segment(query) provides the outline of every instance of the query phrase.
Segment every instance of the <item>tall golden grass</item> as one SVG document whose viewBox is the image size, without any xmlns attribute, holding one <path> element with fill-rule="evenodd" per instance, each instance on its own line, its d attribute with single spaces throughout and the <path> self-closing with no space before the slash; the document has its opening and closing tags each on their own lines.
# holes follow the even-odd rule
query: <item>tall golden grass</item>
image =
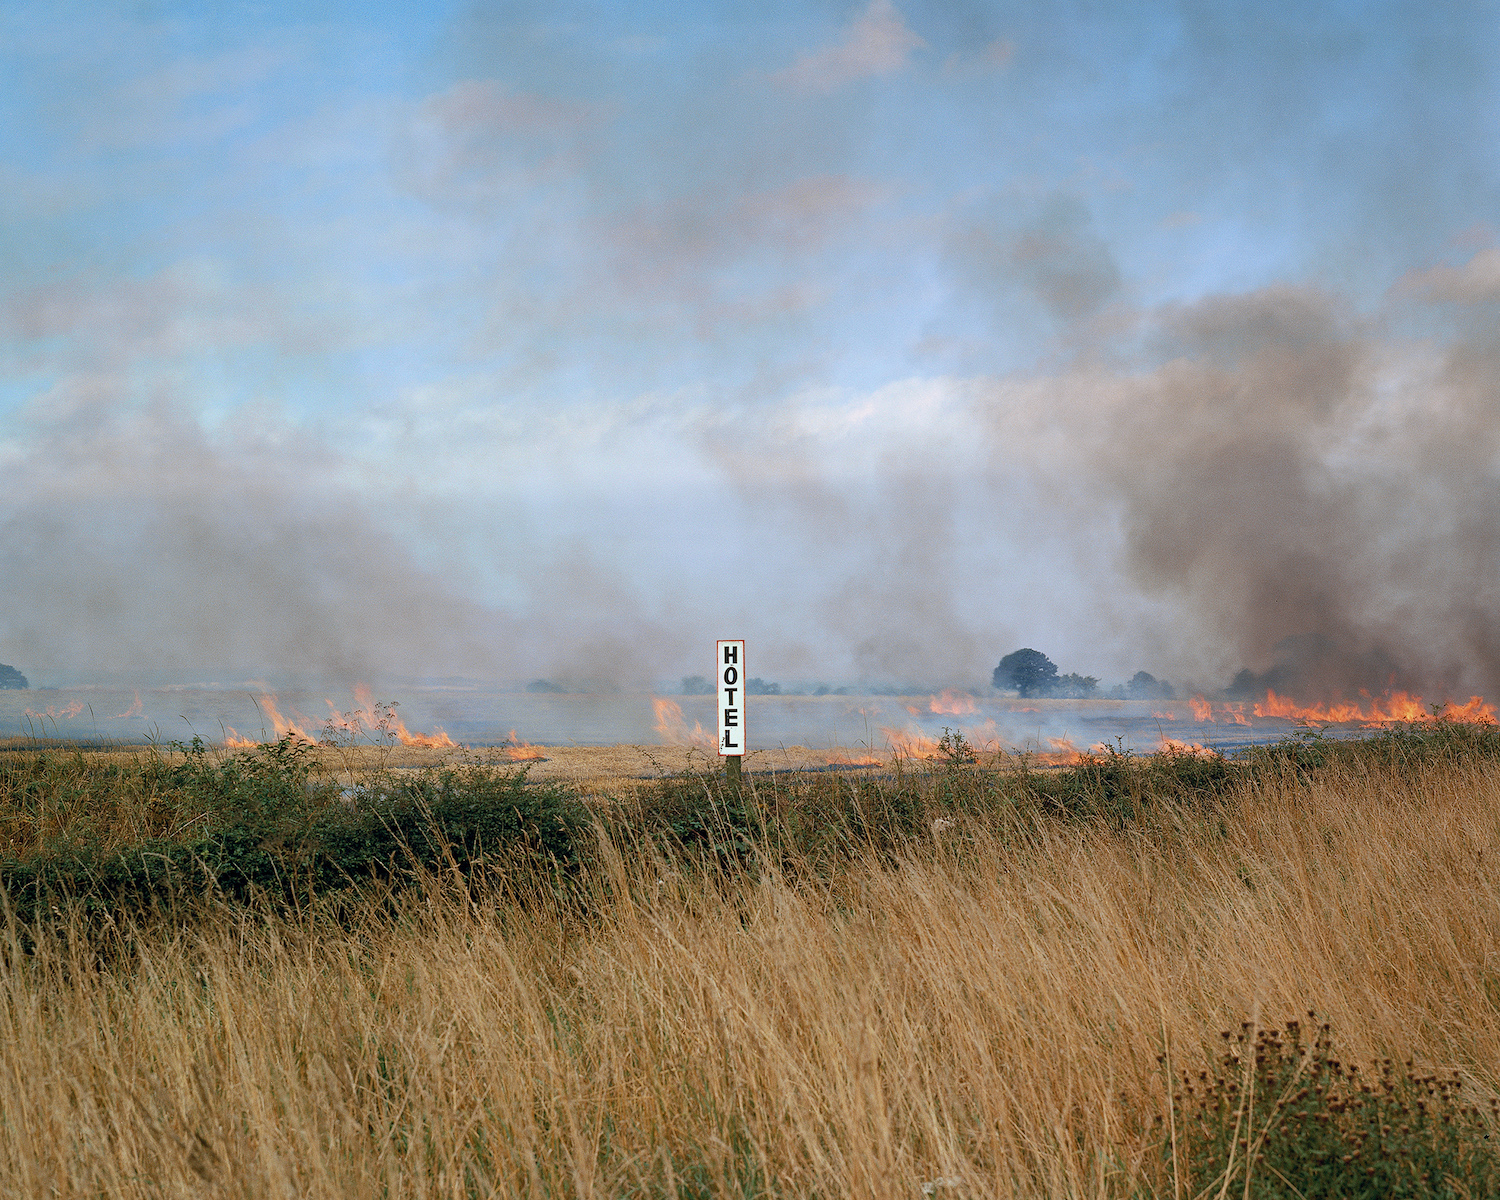
<svg viewBox="0 0 1500 1200">
<path fill-rule="evenodd" d="M 374 900 L 341 920 L 217 909 L 184 924 L 136 930 L 112 956 L 65 928 L 26 953 L 13 928 L 0 969 L 0 1193 L 9 1196 L 496 1196 L 757 1195 L 845 1197 L 1188 1195 L 1184 1168 L 1173 1162 L 1171 1070 L 1206 1067 L 1226 1029 L 1319 1011 L 1353 1059 L 1388 1056 L 1464 1070 L 1471 1089 L 1494 1088 L 1500 1068 L 1500 766 L 1450 762 L 1395 774 L 1352 766 L 1308 784 L 1264 780 L 1210 817 L 1165 813 L 1126 832 L 1089 824 L 955 821 L 893 863 L 871 859 L 824 883 L 694 874 L 637 847 L 606 850 L 585 919 L 548 905 L 480 902 L 440 884 L 408 902 Z"/>
</svg>

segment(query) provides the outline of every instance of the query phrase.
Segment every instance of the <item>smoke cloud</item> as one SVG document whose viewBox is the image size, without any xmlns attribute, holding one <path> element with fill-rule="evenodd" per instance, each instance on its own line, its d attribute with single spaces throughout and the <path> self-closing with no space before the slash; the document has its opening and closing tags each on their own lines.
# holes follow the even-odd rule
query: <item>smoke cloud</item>
<svg viewBox="0 0 1500 1200">
<path fill-rule="evenodd" d="M 1449 697 L 1500 687 L 1500 649 L 1495 621 L 1500 545 L 1490 519 L 1500 496 L 1496 469 L 1497 364 L 1491 344 L 1463 337 L 1444 345 L 1379 336 L 1403 313 L 1360 318 L 1322 290 L 1283 287 L 1163 309 L 1152 316 L 1159 366 L 1136 377 L 1117 379 L 1107 405 L 1107 440 L 1094 448 L 1095 463 L 1121 513 L 1120 560 L 1129 581 L 1175 605 L 1185 668 L 1228 676 L 1235 665 L 1248 668 L 1239 686 L 1263 693 L 1267 685 L 1312 700 L 1404 688 Z"/>
<path fill-rule="evenodd" d="M 0 67 L 7 71 L 0 220 L 0 550 L 7 564 L 0 655 L 33 678 L 222 672 L 357 679 L 446 675 L 636 687 L 697 672 L 715 638 L 745 637 L 765 679 L 983 686 L 1000 655 L 1030 644 L 1070 671 L 1119 681 L 1143 669 L 1183 685 L 1273 687 L 1311 698 L 1406 686 L 1430 697 L 1500 692 L 1497 495 L 1500 267 L 1490 220 L 1500 200 L 1488 118 L 1500 93 L 1483 10 L 1390 6 L 1377 22 L 1331 10 L 1030 7 L 877 2 L 748 11 L 498 4 L 375 6 L 308 23 L 294 5 L 183 12 L 23 4 L 0 15 Z"/>
</svg>

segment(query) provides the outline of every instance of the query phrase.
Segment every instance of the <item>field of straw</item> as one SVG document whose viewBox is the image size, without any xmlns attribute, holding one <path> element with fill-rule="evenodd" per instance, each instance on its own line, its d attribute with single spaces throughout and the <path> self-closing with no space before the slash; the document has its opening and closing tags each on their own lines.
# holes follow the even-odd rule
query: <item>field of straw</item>
<svg viewBox="0 0 1500 1200">
<path fill-rule="evenodd" d="M 953 809 L 895 852 L 869 852 L 835 873 L 693 868 L 642 844 L 601 844 L 576 901 L 540 889 L 528 900 L 443 884 L 303 914 L 212 905 L 191 917 L 87 934 L 72 920 L 7 933 L 0 970 L 0 1190 L 6 1196 L 474 1197 L 777 1196 L 795 1197 L 1189 1196 L 1200 1190 L 1178 1144 L 1185 1073 L 1209 1070 L 1227 1031 L 1282 1025 L 1315 1009 L 1350 1062 L 1386 1058 L 1462 1074 L 1464 1096 L 1485 1104 L 1500 1081 L 1500 764 L 1449 757 L 1400 770 L 1357 759 L 1313 777 L 1263 774 L 1209 810 L 1159 807 L 1131 822 L 1014 820 Z M 1260 1194 L 1238 1178 L 1208 1194 Z"/>
</svg>

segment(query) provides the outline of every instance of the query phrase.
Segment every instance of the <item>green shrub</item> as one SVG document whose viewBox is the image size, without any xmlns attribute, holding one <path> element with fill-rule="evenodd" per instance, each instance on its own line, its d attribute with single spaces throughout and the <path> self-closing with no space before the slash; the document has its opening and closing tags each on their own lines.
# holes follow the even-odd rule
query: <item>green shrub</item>
<svg viewBox="0 0 1500 1200">
<path fill-rule="evenodd" d="M 304 825 L 318 808 L 330 801 L 338 789 L 330 782 L 313 780 L 313 773 L 319 766 L 308 743 L 286 736 L 275 742 L 240 751 L 220 760 L 210 755 L 200 736 L 187 743 L 172 743 L 170 748 L 183 756 L 178 763 L 155 755 L 147 759 L 142 773 L 149 787 L 171 798 L 178 811 L 202 814 L 206 825 L 240 825 L 280 829 Z"/>
<path fill-rule="evenodd" d="M 1104 820 L 1119 826 L 1137 820 L 1154 805 L 1207 805 L 1222 798 L 1247 778 L 1246 768 L 1220 755 L 1161 754 L 1141 757 L 1116 750 L 1085 756 L 1078 765 L 1062 769 L 1035 769 L 1024 756 L 999 765 L 983 765 L 961 731 L 945 730 L 930 761 L 897 756 L 888 770 L 748 773 L 738 790 L 713 770 L 670 775 L 620 799 L 602 814 L 608 832 L 618 844 L 629 845 L 643 839 L 721 866 L 776 863 L 782 870 L 826 872 L 842 869 L 853 857 L 870 853 L 889 861 L 933 838 L 935 820 L 945 829 L 957 817 L 991 821 Z"/>
<path fill-rule="evenodd" d="M 179 763 L 153 759 L 144 765 L 145 791 L 193 820 L 172 822 L 181 832 L 116 846 L 95 835 L 56 838 L 0 862 L 0 889 L 23 924 L 68 906 L 95 920 L 138 915 L 196 897 L 215 896 L 238 902 L 261 897 L 294 905 L 372 879 L 403 882 L 438 873 L 468 880 L 485 864 L 552 875 L 576 870 L 586 813 L 565 787 L 527 785 L 524 770 L 504 770 L 475 764 L 383 782 L 350 794 L 312 777 L 316 766 L 305 745 L 283 741 L 216 761 L 195 738 Z"/>
<path fill-rule="evenodd" d="M 1500 727 L 1491 724 L 1441 720 L 1394 724 L 1353 737 L 1337 737 L 1324 727 L 1300 727 L 1272 745 L 1247 748 L 1237 759 L 1248 768 L 1259 773 L 1292 773 L 1304 782 L 1329 769 L 1416 771 L 1428 765 L 1500 758 Z"/>
<path fill-rule="evenodd" d="M 620 798 L 600 815 L 607 833 L 618 846 L 629 847 L 643 841 L 701 862 L 712 862 L 721 868 L 749 866 L 757 855 L 757 848 L 777 841 L 776 831 L 768 826 L 763 798 L 774 789 L 729 786 L 718 773 L 689 771 L 664 777 L 649 787 Z"/>
<path fill-rule="evenodd" d="M 1284 1030 L 1242 1027 L 1237 1036 L 1224 1032 L 1226 1047 L 1214 1073 L 1184 1074 L 1172 1101 L 1177 1110 L 1176 1165 L 1191 1181 L 1184 1194 L 1249 1196 L 1262 1200 L 1305 1198 L 1488 1197 L 1500 1195 L 1500 1167 L 1490 1135 L 1500 1101 L 1490 1100 L 1488 1115 L 1466 1099 L 1458 1073 L 1428 1073 L 1384 1059 L 1364 1071 L 1335 1054 L 1328 1024 L 1317 1026 L 1310 1043 L 1300 1022 L 1290 1020 Z M 1174 1153 L 1169 1139 L 1163 1153 Z"/>
<path fill-rule="evenodd" d="M 587 811 L 564 785 L 528 785 L 524 769 L 505 770 L 473 763 L 460 768 L 424 772 L 392 782 L 389 778 L 354 793 L 349 810 L 327 812 L 311 829 L 306 849 L 320 888 L 338 886 L 340 881 L 385 876 L 415 867 L 432 872 L 456 870 L 465 875 L 483 862 L 513 866 L 519 863 L 571 871 L 580 865 L 582 835 L 590 820 Z"/>
<path fill-rule="evenodd" d="M 218 895 L 237 901 L 260 895 L 293 904 L 367 880 L 404 881 L 426 871 L 468 879 L 487 862 L 537 878 L 576 871 L 593 841 L 583 833 L 594 817 L 566 786 L 531 784 L 522 770 L 474 763 L 417 773 L 384 770 L 360 788 L 341 790 L 317 760 L 317 749 L 289 739 L 224 756 L 195 740 L 131 763 L 57 750 L 0 754 L 0 885 L 16 911 L 29 919 L 68 901 L 98 914 L 144 910 L 189 896 Z M 1268 778 L 1307 782 L 1330 770 L 1422 771 L 1431 764 L 1500 755 L 1500 729 L 1432 721 L 1346 742 L 1311 730 L 1237 756 L 1104 750 L 1064 769 L 1039 769 L 1026 757 L 982 762 L 960 731 L 945 730 L 932 760 L 896 759 L 887 770 L 747 774 L 741 787 L 728 786 L 718 771 L 672 775 L 601 809 L 598 817 L 622 849 L 643 843 L 719 870 L 778 869 L 827 876 L 864 853 L 892 863 L 963 819 L 1024 835 L 1025 826 L 1060 820 L 1102 821 L 1119 828 L 1173 810 L 1206 820 L 1240 788 Z M 944 835 L 946 846 L 961 848 L 962 836 Z"/>
</svg>

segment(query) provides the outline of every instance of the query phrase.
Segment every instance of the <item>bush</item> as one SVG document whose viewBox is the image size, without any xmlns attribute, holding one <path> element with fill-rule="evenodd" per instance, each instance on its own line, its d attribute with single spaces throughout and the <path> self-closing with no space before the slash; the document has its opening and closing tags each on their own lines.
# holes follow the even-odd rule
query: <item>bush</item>
<svg viewBox="0 0 1500 1200">
<path fill-rule="evenodd" d="M 1367 770 L 1378 768 L 1403 772 L 1417 770 L 1432 764 L 1500 758 L 1500 726 L 1437 719 L 1429 722 L 1394 724 L 1358 738 L 1341 739 L 1318 727 L 1302 727 L 1273 745 L 1246 748 L 1238 758 L 1256 772 L 1292 773 L 1305 780 L 1322 771 L 1337 767 Z"/>
<path fill-rule="evenodd" d="M 397 780 L 385 775 L 374 785 L 346 794 L 332 784 L 314 781 L 309 746 L 286 739 L 217 762 L 196 738 L 178 763 L 154 757 L 141 767 L 136 790 L 168 811 L 167 832 L 121 845 L 110 844 L 95 829 L 32 843 L 22 855 L 0 860 L 0 888 L 23 923 L 69 905 L 103 921 L 114 915 L 137 915 L 187 899 L 216 895 L 236 902 L 262 896 L 280 904 L 295 904 L 372 879 L 404 883 L 431 873 L 452 874 L 468 881 L 485 864 L 532 877 L 576 871 L 587 813 L 565 787 L 528 785 L 523 769 L 505 770 L 474 763 Z M 77 756 L 82 781 L 91 782 L 85 759 Z M 45 755 L 33 759 L 46 771 Z"/>
<path fill-rule="evenodd" d="M 1116 750 L 1085 756 L 1075 767 L 1037 770 L 1024 758 L 984 762 L 960 730 L 945 729 L 930 760 L 897 759 L 889 770 L 869 772 L 818 771 L 761 776 L 748 771 L 741 789 L 730 788 L 719 771 L 688 772 L 656 781 L 619 800 L 602 815 L 607 833 L 620 846 L 648 843 L 692 861 L 742 865 L 754 871 L 773 863 L 784 873 L 828 876 L 867 852 L 890 862 L 916 847 L 931 845 L 935 827 L 949 828 L 957 817 L 1013 823 L 1064 820 L 1101 821 L 1119 827 L 1138 820 L 1150 809 L 1173 805 L 1207 809 L 1245 781 L 1247 768 L 1220 755 L 1159 754 L 1142 757 Z"/>
<path fill-rule="evenodd" d="M 474 763 L 418 773 L 384 772 L 358 789 L 340 789 L 319 767 L 315 749 L 288 739 L 219 759 L 196 739 L 173 755 L 126 762 L 51 750 L 0 755 L 0 888 L 27 920 L 71 902 L 97 915 L 146 911 L 188 897 L 216 894 L 237 902 L 260 895 L 292 905 L 372 879 L 402 886 L 426 873 L 555 883 L 581 870 L 592 851 L 592 814 L 566 786 L 530 784 L 523 769 Z M 1393 729 L 1352 742 L 1310 731 L 1236 756 L 1104 750 L 1063 769 L 1037 769 L 1025 757 L 996 760 L 977 755 L 960 731 L 946 730 L 931 761 L 900 760 L 882 770 L 746 776 L 742 787 L 728 787 L 718 771 L 672 776 L 621 797 L 597 815 L 621 848 L 647 845 L 717 870 L 780 870 L 829 877 L 865 853 L 894 862 L 960 818 L 1001 823 L 1008 829 L 1049 821 L 1098 821 L 1120 828 L 1175 808 L 1206 821 L 1239 790 L 1262 778 L 1306 782 L 1325 772 L 1410 771 L 1474 756 L 1500 757 L 1500 729 L 1440 722 Z"/>
<path fill-rule="evenodd" d="M 1023 771 L 1019 779 L 1019 795 L 1047 812 L 1074 818 L 1100 819 L 1119 827 L 1136 820 L 1148 808 L 1165 804 L 1201 807 L 1224 796 L 1245 782 L 1249 774 L 1245 766 L 1218 753 L 1198 754 L 1164 751 L 1145 756 L 1107 746 L 1101 752 L 1084 755 L 1076 765 L 1056 771 Z"/>
<path fill-rule="evenodd" d="M 435 771 L 357 792 L 352 812 L 331 814 L 311 829 L 306 852 L 316 868 L 318 887 L 325 889 L 374 876 L 387 877 L 413 867 L 429 871 L 456 870 L 466 877 L 480 864 L 535 867 L 572 872 L 580 865 L 581 836 L 588 823 L 588 813 L 564 786 L 528 784 L 524 769 L 508 771 L 471 762 L 460 768 Z"/>
<path fill-rule="evenodd" d="M 1458 1073 L 1428 1073 L 1383 1059 L 1366 1072 L 1335 1054 L 1328 1024 L 1317 1026 L 1310 1044 L 1299 1021 L 1288 1021 L 1285 1028 L 1253 1030 L 1247 1022 L 1236 1035 L 1224 1032 L 1226 1047 L 1214 1073 L 1183 1074 L 1172 1103 L 1182 1112 L 1176 1147 L 1177 1165 L 1191 1180 L 1185 1194 L 1228 1194 L 1261 1200 L 1384 1197 L 1486 1197 L 1500 1195 L 1500 1174 L 1490 1134 L 1500 1101 L 1490 1100 L 1488 1117 L 1465 1098 Z M 1164 1154 L 1174 1153 L 1169 1135 Z"/>
</svg>

